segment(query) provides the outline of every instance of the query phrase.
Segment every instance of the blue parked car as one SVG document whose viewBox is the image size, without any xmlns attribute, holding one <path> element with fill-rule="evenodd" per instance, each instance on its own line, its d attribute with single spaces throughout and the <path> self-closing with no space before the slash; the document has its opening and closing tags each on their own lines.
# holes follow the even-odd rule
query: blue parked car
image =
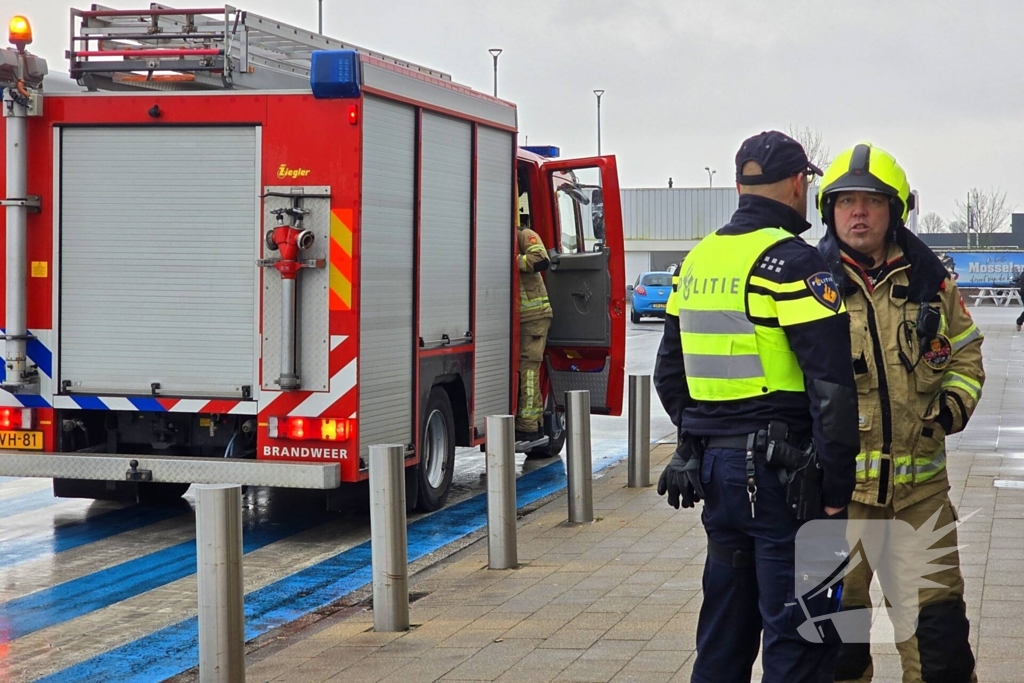
<svg viewBox="0 0 1024 683">
<path fill-rule="evenodd" d="M 648 272 L 639 274 L 635 284 L 627 286 L 627 295 L 630 299 L 631 305 L 631 321 L 638 324 L 643 316 L 653 316 L 664 318 L 667 301 L 672 290 L 672 274 L 665 272 Z"/>
</svg>

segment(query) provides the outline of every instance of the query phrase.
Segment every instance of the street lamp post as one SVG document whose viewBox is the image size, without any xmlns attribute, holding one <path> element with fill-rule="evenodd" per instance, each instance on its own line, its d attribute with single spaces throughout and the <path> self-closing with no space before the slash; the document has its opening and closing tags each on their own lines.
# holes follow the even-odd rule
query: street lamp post
<svg viewBox="0 0 1024 683">
<path fill-rule="evenodd" d="M 323 0 L 318 0 L 318 33 L 323 34 Z"/>
<path fill-rule="evenodd" d="M 605 91 L 596 89 L 593 91 L 597 98 L 597 142 L 598 140 L 597 151 L 599 157 L 601 154 L 601 98 Z"/>
<path fill-rule="evenodd" d="M 498 90 L 498 57 L 504 51 L 499 48 L 493 48 L 488 51 L 492 55 L 493 61 L 494 78 L 493 87 L 493 96 L 497 98 Z"/>
<path fill-rule="evenodd" d="M 705 169 L 708 173 L 709 177 L 709 188 L 713 187 L 713 176 L 717 171 L 714 169 L 709 168 L 711 167 L 705 167 Z"/>
</svg>

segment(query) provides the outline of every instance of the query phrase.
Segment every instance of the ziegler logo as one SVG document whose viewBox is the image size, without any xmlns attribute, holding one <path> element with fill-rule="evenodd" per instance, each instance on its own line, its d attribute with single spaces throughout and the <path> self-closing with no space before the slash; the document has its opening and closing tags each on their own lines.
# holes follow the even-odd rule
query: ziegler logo
<svg viewBox="0 0 1024 683">
<path fill-rule="evenodd" d="M 295 178 L 303 178 L 310 175 L 311 171 L 307 169 L 299 168 L 294 169 L 288 168 L 286 164 L 281 164 L 278 169 L 277 176 L 280 179 Z"/>
</svg>

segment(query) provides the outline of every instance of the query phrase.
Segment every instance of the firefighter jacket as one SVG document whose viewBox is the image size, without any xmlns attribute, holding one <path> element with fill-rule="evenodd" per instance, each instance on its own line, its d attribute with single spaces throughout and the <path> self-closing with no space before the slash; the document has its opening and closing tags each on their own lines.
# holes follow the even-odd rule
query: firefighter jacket
<svg viewBox="0 0 1024 683">
<path fill-rule="evenodd" d="M 518 251 L 517 263 L 520 274 L 520 322 L 553 317 L 545 285 L 540 273 L 547 269 L 549 262 L 549 257 L 540 236 L 530 228 L 520 228 L 517 235 Z"/>
<path fill-rule="evenodd" d="M 877 506 L 891 505 L 897 511 L 948 489 L 945 436 L 963 430 L 981 397 L 984 375 L 981 350 L 983 338 L 965 306 L 955 283 L 932 251 L 905 228 L 897 228 L 896 240 L 890 244 L 886 265 L 868 271 L 842 247 L 831 230 L 819 245 L 843 290 L 850 321 L 852 361 L 857 385 L 860 441 L 854 501 Z M 921 306 L 932 306 L 934 335 L 917 335 Z"/>
<path fill-rule="evenodd" d="M 838 508 L 848 504 L 854 486 L 857 446 L 856 397 L 853 373 L 848 358 L 848 321 L 839 293 L 821 256 L 797 236 L 811 226 L 800 215 L 783 204 L 759 196 L 743 195 L 730 223 L 700 242 L 680 267 L 677 284 L 666 308 L 665 330 L 655 367 L 654 383 L 665 410 L 679 429 L 695 435 L 741 435 L 767 428 L 769 421 L 783 421 L 797 440 L 813 437 L 824 470 L 823 505 Z"/>
</svg>

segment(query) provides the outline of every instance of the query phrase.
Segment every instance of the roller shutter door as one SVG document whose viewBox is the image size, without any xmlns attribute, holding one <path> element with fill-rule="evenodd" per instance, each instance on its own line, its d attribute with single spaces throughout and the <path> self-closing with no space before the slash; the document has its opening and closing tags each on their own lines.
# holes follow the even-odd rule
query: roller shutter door
<svg viewBox="0 0 1024 683">
<path fill-rule="evenodd" d="M 66 391 L 91 394 L 148 395 L 157 383 L 160 395 L 240 398 L 257 385 L 256 275 L 259 133 L 254 127 L 213 127 L 135 128 L 66 128 L 61 135 L 61 172 L 59 377 Z"/>
</svg>

